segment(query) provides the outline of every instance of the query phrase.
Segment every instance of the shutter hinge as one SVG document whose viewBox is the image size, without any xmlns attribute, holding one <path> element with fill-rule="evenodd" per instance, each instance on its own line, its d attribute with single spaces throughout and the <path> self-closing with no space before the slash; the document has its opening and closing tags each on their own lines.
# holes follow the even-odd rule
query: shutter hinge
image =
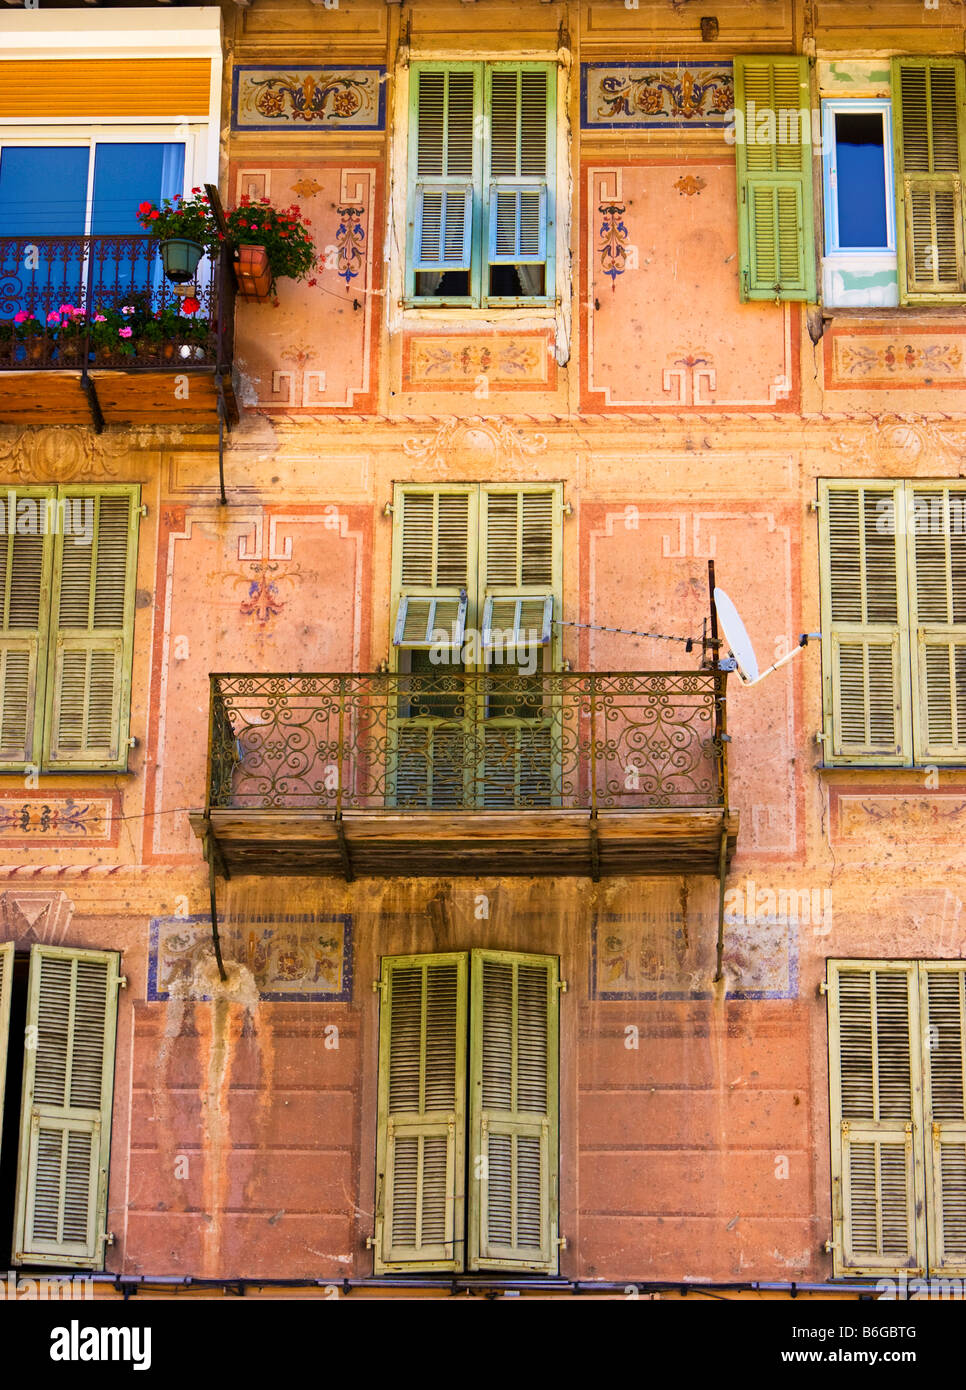
<svg viewBox="0 0 966 1390">
<path fill-rule="evenodd" d="M 384 992 L 386 988 L 386 981 L 380 979 L 372 981 L 372 991 L 380 993 Z"/>
<path fill-rule="evenodd" d="M 812 498 L 808 504 L 808 510 L 813 513 L 821 512 L 823 504 L 820 499 Z"/>
<path fill-rule="evenodd" d="M 834 1254 L 834 1241 L 830 1238 L 823 1243 L 822 1248 L 826 1254 Z"/>
<path fill-rule="evenodd" d="M 105 1245 L 112 1246 L 115 1244 L 115 1234 L 112 1232 L 105 1232 L 101 1238 Z"/>
<path fill-rule="evenodd" d="M 932 1137 L 934 1146 L 938 1147 L 941 1142 L 941 1125 L 938 1121 L 933 1121 L 932 1126 Z"/>
<path fill-rule="evenodd" d="M 558 1236 L 556 1242 L 557 1246 L 562 1250 L 568 1250 L 568 1241 L 566 1236 Z"/>
<path fill-rule="evenodd" d="M 557 982 L 557 988 L 562 993 L 567 993 L 569 988 L 567 980 L 563 979 L 559 979 Z"/>
<path fill-rule="evenodd" d="M 827 737 L 824 731 L 818 731 L 813 734 L 814 741 L 821 745 L 827 741 Z"/>
<path fill-rule="evenodd" d="M 138 514 L 143 518 L 148 516 L 148 506 L 146 503 L 142 503 L 138 509 Z"/>
<path fill-rule="evenodd" d="M 819 996 L 826 996 L 829 991 L 829 983 L 825 980 L 821 980 L 818 985 L 817 990 Z"/>
<path fill-rule="evenodd" d="M 366 1245 L 367 1249 L 374 1249 L 377 1245 L 377 1238 L 374 1234 L 366 1237 Z"/>
<path fill-rule="evenodd" d="M 850 1134 L 850 1120 L 841 1120 L 841 1133 L 843 1138 L 847 1139 Z"/>
<path fill-rule="evenodd" d="M 116 978 L 117 987 L 121 989 L 126 989 L 128 986 L 128 977 L 125 975 L 118 975 Z"/>
<path fill-rule="evenodd" d="M 138 747 L 138 739 L 136 735 L 131 735 L 128 740 L 128 747 L 132 749 Z"/>
<path fill-rule="evenodd" d="M 387 501 L 384 507 L 382 514 L 387 517 L 392 516 L 394 512 L 393 502 Z"/>
<path fill-rule="evenodd" d="M 568 500 L 562 504 L 562 515 L 569 517 L 573 514 L 573 504 Z"/>
</svg>

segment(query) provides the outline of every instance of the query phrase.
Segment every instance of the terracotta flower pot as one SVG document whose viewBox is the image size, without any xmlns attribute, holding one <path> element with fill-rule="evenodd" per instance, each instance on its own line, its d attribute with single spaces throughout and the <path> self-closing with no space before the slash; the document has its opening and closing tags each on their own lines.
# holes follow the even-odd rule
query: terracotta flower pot
<svg viewBox="0 0 966 1390">
<path fill-rule="evenodd" d="M 264 246 L 250 245 L 241 245 L 238 258 L 234 263 L 235 272 L 241 298 L 259 301 L 265 301 L 270 298 L 272 277 L 267 250 Z"/>
</svg>

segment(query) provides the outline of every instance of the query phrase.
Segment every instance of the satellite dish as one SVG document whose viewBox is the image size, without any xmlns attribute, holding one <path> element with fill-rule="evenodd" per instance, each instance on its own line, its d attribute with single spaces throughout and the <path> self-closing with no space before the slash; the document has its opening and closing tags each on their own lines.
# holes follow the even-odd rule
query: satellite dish
<svg viewBox="0 0 966 1390">
<path fill-rule="evenodd" d="M 752 683 L 759 678 L 759 668 L 753 645 L 743 622 L 736 608 L 723 589 L 715 586 L 714 597 L 718 617 L 725 639 L 736 662 L 739 674 L 745 683 Z"/>
</svg>

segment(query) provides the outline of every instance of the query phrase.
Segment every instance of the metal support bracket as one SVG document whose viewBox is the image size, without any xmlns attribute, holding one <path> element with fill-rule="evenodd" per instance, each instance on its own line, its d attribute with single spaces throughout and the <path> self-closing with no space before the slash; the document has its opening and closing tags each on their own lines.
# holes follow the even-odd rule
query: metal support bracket
<svg viewBox="0 0 966 1390">
<path fill-rule="evenodd" d="M 344 829 L 344 825 L 341 813 L 337 813 L 334 820 L 345 882 L 353 882 L 355 877 L 353 871 Z"/>
<path fill-rule="evenodd" d="M 95 384 L 85 369 L 80 374 L 80 385 L 86 396 L 92 419 L 94 431 L 98 434 L 102 433 L 105 427 L 105 422 L 97 394 Z"/>
<path fill-rule="evenodd" d="M 218 923 L 216 897 L 215 866 L 216 851 L 214 838 L 210 833 L 210 824 L 204 839 L 204 848 L 209 867 L 210 910 L 212 930 L 213 947 L 221 981 L 227 983 L 227 976 L 222 957 Z"/>
<path fill-rule="evenodd" d="M 597 814 L 596 809 L 590 813 L 589 825 L 591 872 L 592 881 L 599 882 L 601 877 L 600 870 L 599 834 Z"/>
<path fill-rule="evenodd" d="M 217 396 L 218 434 L 218 456 L 220 499 L 220 505 L 227 505 L 227 498 L 225 488 L 224 465 L 224 437 L 226 425 L 226 413 L 223 382 L 221 375 L 216 373 L 215 379 Z"/>
</svg>

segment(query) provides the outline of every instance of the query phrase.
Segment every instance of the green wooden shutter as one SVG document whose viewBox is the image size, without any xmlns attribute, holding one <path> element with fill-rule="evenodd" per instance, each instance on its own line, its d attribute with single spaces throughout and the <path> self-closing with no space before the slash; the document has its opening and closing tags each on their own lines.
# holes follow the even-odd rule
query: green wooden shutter
<svg viewBox="0 0 966 1390">
<path fill-rule="evenodd" d="M 558 1259 L 558 963 L 555 957 L 482 950 L 471 952 L 471 1065 L 469 1269 L 524 1269 L 556 1274 Z"/>
<path fill-rule="evenodd" d="M 492 65 L 486 71 L 486 105 L 488 124 L 486 193 L 488 263 L 548 267 L 542 295 L 552 294 L 550 270 L 553 257 L 554 85 L 552 72 L 548 67 Z"/>
<path fill-rule="evenodd" d="M 375 1270 L 455 1270 L 463 1268 L 465 1219 L 464 1198 L 466 1049 L 467 1027 L 466 957 L 465 953 L 384 958 L 381 987 Z"/>
<path fill-rule="evenodd" d="M 55 539 L 50 665 L 53 673 L 48 689 L 44 766 L 68 769 L 127 769 L 127 760 L 139 510 L 139 488 L 119 485 L 108 488 L 68 488 L 59 490 L 58 499 L 74 508 L 93 507 L 93 535 L 86 544 L 83 537 L 59 533 Z"/>
<path fill-rule="evenodd" d="M 820 483 L 820 553 L 822 573 L 822 627 L 825 761 L 844 763 L 868 761 L 899 765 L 912 759 L 910 670 L 905 550 L 902 540 L 904 495 L 900 484 L 884 483 Z"/>
<path fill-rule="evenodd" d="M 966 760 L 966 486 L 906 483 L 906 492 L 911 501 L 908 535 L 912 649 L 916 665 L 918 698 L 915 705 L 915 752 L 917 761 L 940 759 Z"/>
<path fill-rule="evenodd" d="M 118 955 L 112 952 L 34 945 L 31 951 L 19 1166 L 17 1185 L 14 1263 L 46 1263 L 101 1269 L 104 1261 L 118 982 Z"/>
<path fill-rule="evenodd" d="M 14 957 L 14 947 L 13 942 L 0 943 L 0 1136 L 2 1129 L 10 1012 L 13 981 Z"/>
<path fill-rule="evenodd" d="M 7 490 L 4 513 L 6 534 L 0 533 L 0 768 L 11 769 L 39 761 L 41 751 L 46 670 L 52 547 L 49 520 L 56 489 L 50 487 Z M 17 534 L 17 524 L 31 530 L 34 534 Z M 18 517 L 18 503 L 23 509 Z"/>
<path fill-rule="evenodd" d="M 815 300 L 815 271 L 808 59 L 790 56 L 736 57 L 734 61 L 736 110 L 743 115 L 743 128 L 737 128 L 737 176 L 741 300 Z"/>
<path fill-rule="evenodd" d="M 898 274 L 901 303 L 963 300 L 966 296 L 966 261 L 964 257 L 962 176 L 964 147 L 966 93 L 961 59 L 932 59 L 897 57 L 892 59 L 892 80 L 897 211 Z"/>
<path fill-rule="evenodd" d="M 966 964 L 960 961 L 920 962 L 920 1009 L 923 1026 L 925 1159 L 930 1273 L 966 1276 Z"/>
<path fill-rule="evenodd" d="M 411 75 L 410 140 L 410 255 L 408 293 L 413 294 L 415 271 L 471 270 L 477 234 L 481 145 L 478 118 L 480 113 L 481 73 L 479 64 L 414 67 Z"/>
<path fill-rule="evenodd" d="M 914 962 L 831 961 L 829 967 L 830 1100 L 835 1274 L 872 1274 L 889 1271 L 923 1272 L 926 1261 L 922 1135 L 921 1051 L 918 1024 L 918 988 Z"/>
</svg>

